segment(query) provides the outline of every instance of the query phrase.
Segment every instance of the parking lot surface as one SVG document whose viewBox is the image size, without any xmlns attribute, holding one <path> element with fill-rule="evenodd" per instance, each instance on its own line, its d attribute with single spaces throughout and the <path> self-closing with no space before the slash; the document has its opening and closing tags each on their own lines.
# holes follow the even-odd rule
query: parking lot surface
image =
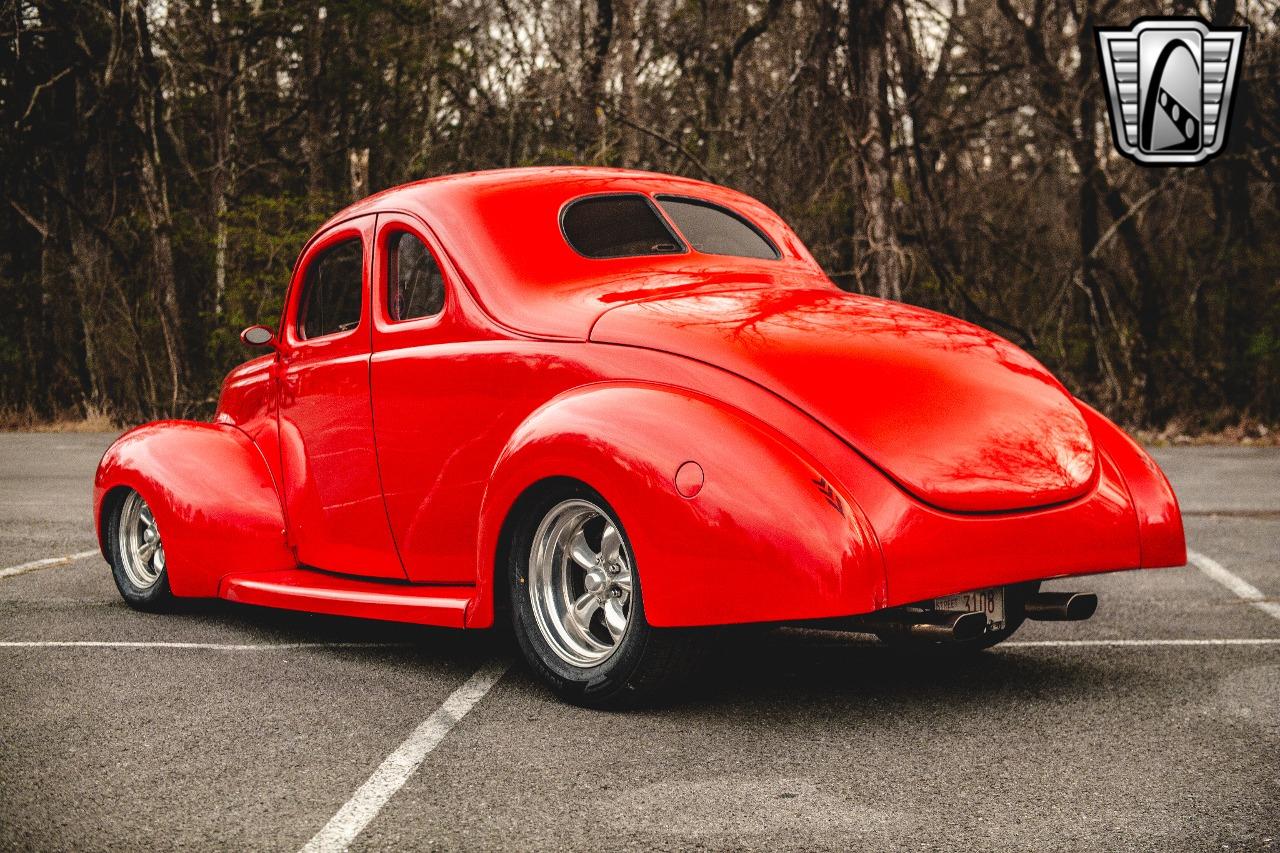
<svg viewBox="0 0 1280 853">
<path fill-rule="evenodd" d="M 592 712 L 561 705 L 529 675 L 500 636 L 371 623 L 201 601 L 165 617 L 136 613 L 121 602 L 93 537 L 89 503 L 93 469 L 112 436 L 4 434 L 0 436 L 0 849 L 239 849 L 292 851 L 348 842 L 351 849 L 731 849 L 1280 850 L 1280 448 L 1179 448 L 1154 451 L 1181 497 L 1193 563 L 1186 568 L 1113 574 L 1047 585 L 1099 592 L 1099 613 L 1086 623 L 1028 623 L 1012 641 L 974 657 L 929 659 L 895 653 L 858 635 L 789 629 L 743 638 L 720 653 L 706 678 L 674 705 L 625 714 Z M 487 669 L 502 678 L 458 702 L 474 673 Z M 383 762 L 407 749 L 419 763 Z"/>
</svg>

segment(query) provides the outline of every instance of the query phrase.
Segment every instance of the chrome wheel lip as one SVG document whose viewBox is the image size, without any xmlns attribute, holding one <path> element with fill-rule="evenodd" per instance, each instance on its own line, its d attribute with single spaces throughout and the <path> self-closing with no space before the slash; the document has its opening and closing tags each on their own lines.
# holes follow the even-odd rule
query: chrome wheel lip
<svg viewBox="0 0 1280 853">
<path fill-rule="evenodd" d="M 124 573 L 131 584 L 140 592 L 147 592 L 159 582 L 165 567 L 165 556 L 158 526 L 150 509 L 138 492 L 130 491 L 121 506 L 117 535 L 119 552 Z"/>
<path fill-rule="evenodd" d="M 527 591 L 539 632 L 557 657 L 576 668 L 589 668 L 605 662 L 616 652 L 625 638 L 633 610 L 634 564 L 615 518 L 591 500 L 576 498 L 559 502 L 544 515 L 532 538 L 527 581 Z"/>
</svg>

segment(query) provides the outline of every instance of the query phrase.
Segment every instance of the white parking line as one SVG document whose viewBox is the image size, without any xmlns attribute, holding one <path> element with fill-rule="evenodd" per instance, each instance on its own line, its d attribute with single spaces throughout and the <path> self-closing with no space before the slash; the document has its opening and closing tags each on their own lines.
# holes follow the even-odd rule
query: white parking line
<svg viewBox="0 0 1280 853">
<path fill-rule="evenodd" d="M 1241 646 L 1280 645 L 1280 637 L 1276 638 L 1210 638 L 1188 639 L 1104 639 L 1025 641 L 1013 641 L 1001 643 L 997 648 L 1022 647 L 1141 647 L 1164 646 Z"/>
<path fill-rule="evenodd" d="M 1257 646 L 1280 645 L 1280 637 L 1265 638 L 1196 638 L 1078 639 L 1003 641 L 996 647 L 997 651 L 1010 648 L 1130 647 L 1186 647 L 1209 646 Z M 893 647 L 852 632 L 806 629 L 804 633 L 819 634 L 832 638 L 829 642 L 817 643 L 806 642 L 804 647 L 824 647 L 863 648 L 892 652 Z"/>
<path fill-rule="evenodd" d="M 416 729 L 396 750 L 392 752 L 325 826 L 302 849 L 302 853 L 318 853 L 345 850 L 414 772 L 451 729 L 479 702 L 507 671 L 510 662 L 494 661 L 481 667 L 460 687 L 447 697 L 442 705 Z"/>
<path fill-rule="evenodd" d="M 414 644 L 406 643 L 313 642 L 232 644 L 228 643 L 153 641 L 0 641 L 0 648 L 95 648 L 204 650 L 219 651 L 269 651 L 303 649 L 383 649 L 412 648 Z M 1000 644 L 999 648 L 1024 647 L 1147 647 L 1170 646 L 1252 646 L 1280 644 L 1280 637 L 1272 638 L 1209 638 L 1107 639 L 1008 641 Z M 869 640 L 838 644 L 845 646 L 864 646 L 868 648 L 889 649 L 882 644 Z M 847 632 L 838 632 L 844 638 Z"/>
<path fill-rule="evenodd" d="M 100 554 L 99 550 L 95 549 L 65 556 L 41 559 L 6 568 L 0 570 L 0 578 L 6 578 L 37 570 L 66 564 Z"/>
<path fill-rule="evenodd" d="M 361 649 L 380 648 L 405 648 L 411 645 L 404 643 L 307 642 L 287 643 L 227 644 L 219 643 L 148 641 L 0 641 L 0 648 L 148 648 L 232 651 L 264 651 L 321 648 L 326 649 L 357 648 Z"/>
<path fill-rule="evenodd" d="M 1251 584 L 1228 570 L 1219 563 L 1206 555 L 1193 551 L 1188 551 L 1188 560 L 1203 573 L 1229 590 L 1240 598 L 1275 618 L 1280 619 L 1280 602 L 1268 601 L 1263 593 Z"/>
</svg>

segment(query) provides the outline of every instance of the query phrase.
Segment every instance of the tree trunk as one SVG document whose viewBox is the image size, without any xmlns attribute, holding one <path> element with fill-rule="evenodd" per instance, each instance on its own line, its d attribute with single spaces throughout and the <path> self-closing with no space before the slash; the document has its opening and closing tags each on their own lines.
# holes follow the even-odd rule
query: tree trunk
<svg viewBox="0 0 1280 853">
<path fill-rule="evenodd" d="M 902 299 L 902 256 L 893 220 L 893 170 L 890 152 L 891 129 L 888 112 L 887 35 L 888 0 L 848 0 L 848 40 L 850 87 L 850 113 L 847 132 L 852 158 L 852 182 L 855 207 L 861 215 L 855 217 L 855 231 L 865 242 L 871 282 L 877 295 L 883 298 Z"/>
<path fill-rule="evenodd" d="M 1101 233 L 1099 196 L 1097 185 L 1100 174 L 1095 134 L 1098 119 L 1096 102 L 1087 88 L 1078 103 L 1079 130 L 1074 145 L 1074 159 L 1079 171 L 1077 232 L 1078 237 L 1080 280 L 1083 292 L 1077 296 L 1078 311 L 1077 322 L 1084 328 L 1090 329 L 1093 345 L 1086 348 L 1081 377 L 1085 383 L 1094 384 L 1103 378 L 1103 363 L 1106 357 L 1098 350 L 1104 346 L 1104 299 L 1098 279 L 1099 259 L 1095 253 Z M 1077 80 L 1089 80 L 1096 69 L 1096 56 L 1093 44 L 1093 24 L 1091 4 L 1086 0 L 1086 8 L 1077 36 L 1077 47 L 1080 52 L 1080 67 L 1077 74 Z M 1113 403 L 1119 403 L 1120 389 L 1114 376 L 1108 374 L 1107 379 Z"/>
<path fill-rule="evenodd" d="M 1207 169 L 1209 179 L 1215 186 L 1215 196 L 1221 199 L 1220 225 L 1222 237 L 1222 269 L 1212 280 L 1224 307 L 1224 325 L 1230 332 L 1222 343 L 1223 354 L 1221 387 L 1228 404 L 1239 410 L 1248 410 L 1254 401 L 1256 392 L 1250 344 L 1257 336 L 1259 318 L 1253 308 L 1266 294 L 1253 290 L 1252 283 L 1239 273 L 1246 263 L 1244 256 L 1257 243 L 1252 209 L 1253 197 L 1250 186 L 1250 166 L 1247 152 L 1259 146 L 1251 136 L 1260 112 L 1246 77 L 1242 76 L 1238 81 L 1225 156 L 1220 158 Z M 1213 23 L 1220 26 L 1233 24 L 1237 10 L 1237 0 L 1219 0 L 1214 8 Z M 1264 71 L 1258 79 L 1267 79 Z"/>
<path fill-rule="evenodd" d="M 306 80 L 303 87 L 305 108 L 305 131 L 301 140 L 301 146 L 307 169 L 307 207 L 309 213 L 316 213 L 324 183 L 322 147 L 324 124 L 322 112 L 321 77 L 324 45 L 325 7 L 317 5 L 314 12 L 310 13 L 306 21 L 303 40 Z"/>
<path fill-rule="evenodd" d="M 211 182 L 212 212 L 214 231 L 214 316 L 220 317 L 223 311 L 227 279 L 228 251 L 228 199 L 234 188 L 233 144 L 234 140 L 234 116 L 239 105 L 233 94 L 240 89 L 239 68 L 243 60 L 243 52 L 234 49 L 233 16 L 230 6 L 231 0 L 220 0 L 210 5 L 210 27 L 216 42 L 217 57 L 213 97 L 213 158 Z"/>
<path fill-rule="evenodd" d="M 597 0 L 595 19 L 590 36 L 590 50 L 585 65 L 582 106 L 578 118 L 578 146 L 580 151 L 589 152 L 600 137 L 597 113 L 603 106 L 603 75 L 614 33 L 614 12 L 612 0 Z"/>
<path fill-rule="evenodd" d="M 635 121 L 638 116 L 638 103 L 635 76 L 636 44 L 635 39 L 635 0 L 618 0 L 617 5 L 618 78 L 620 82 L 619 105 L 624 112 Z M 638 165 L 640 158 L 640 141 L 639 132 L 629 125 L 624 124 L 620 129 L 621 136 L 619 157 L 622 167 L 633 168 Z"/>
<path fill-rule="evenodd" d="M 81 404 L 87 412 L 92 409 L 101 409 L 105 402 L 99 380 L 96 323 L 90 308 L 95 293 L 100 291 L 111 272 L 104 257 L 105 253 L 97 237 L 79 224 L 74 216 L 67 222 L 70 253 L 70 276 L 75 294 L 75 322 L 82 340 L 83 361 L 81 366 L 83 395 Z"/>
<path fill-rule="evenodd" d="M 348 152 L 350 187 L 350 193 L 352 200 L 359 200 L 369 194 L 369 168 L 370 148 L 363 148 L 353 149 Z"/>
<path fill-rule="evenodd" d="M 142 87 L 135 105 L 135 119 L 141 138 L 139 157 L 139 184 L 151 243 L 153 286 L 169 367 L 170 391 L 167 413 L 177 415 L 185 375 L 183 333 L 172 247 L 173 223 L 166 176 L 163 167 L 157 127 L 165 118 L 160 76 L 151 44 L 144 4 L 138 0 L 133 9 L 139 77 Z"/>
</svg>

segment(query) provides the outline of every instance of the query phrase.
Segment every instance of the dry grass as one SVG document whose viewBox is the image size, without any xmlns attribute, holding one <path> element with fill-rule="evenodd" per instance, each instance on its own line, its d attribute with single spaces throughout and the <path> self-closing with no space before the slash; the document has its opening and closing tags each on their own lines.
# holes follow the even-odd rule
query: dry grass
<svg viewBox="0 0 1280 853">
<path fill-rule="evenodd" d="M 1132 434 L 1144 445 L 1160 447 L 1179 446 L 1280 446 L 1280 426 L 1269 426 L 1259 422 L 1246 421 L 1214 431 L 1184 429 L 1182 425 L 1174 422 L 1163 430 L 1134 430 Z"/>
<path fill-rule="evenodd" d="M 68 415 L 52 419 L 35 418 L 32 414 L 9 410 L 0 412 L 0 432 L 76 433 L 94 433 L 99 432 L 118 433 L 121 429 L 120 425 L 105 412 L 93 410 L 81 415 Z"/>
</svg>

